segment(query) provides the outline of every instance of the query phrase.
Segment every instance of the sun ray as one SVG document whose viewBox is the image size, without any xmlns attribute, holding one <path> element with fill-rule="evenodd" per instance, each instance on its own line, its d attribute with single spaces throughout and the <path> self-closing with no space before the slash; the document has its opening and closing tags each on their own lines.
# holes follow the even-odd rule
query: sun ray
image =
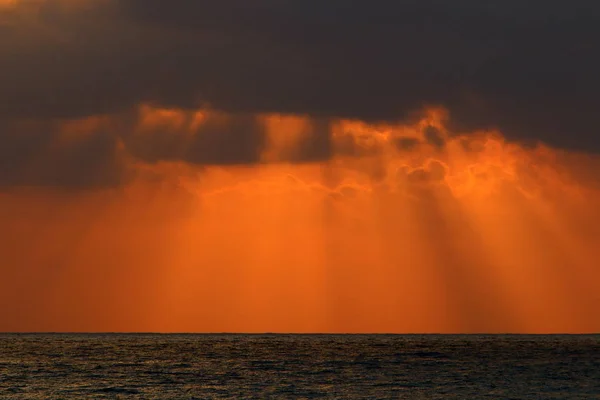
<svg viewBox="0 0 600 400">
<path fill-rule="evenodd" d="M 9 221 L 2 230 L 2 252 L 12 265 L 9 278 L 19 290 L 40 290 L 53 298 L 31 322 L 56 327 L 76 319 L 80 329 L 91 329 L 100 322 L 116 330 L 205 331 L 294 331 L 357 332 L 594 331 L 600 322 L 587 317 L 599 299 L 598 273 L 594 263 L 600 239 L 595 159 L 538 145 L 531 147 L 508 141 L 497 131 L 454 133 L 445 128 L 451 115 L 441 109 L 426 110 L 421 118 L 409 123 L 373 123 L 345 120 L 322 121 L 306 116 L 267 114 L 241 116 L 209 109 L 185 110 L 144 105 L 127 115 L 103 115 L 48 123 L 21 120 L 17 130 L 27 138 L 44 128 L 48 133 L 36 157 L 19 163 L 23 176 L 31 177 L 31 186 L 13 190 L 0 197 L 2 218 Z M 103 149 L 127 177 L 118 188 L 103 187 L 94 191 L 72 190 L 59 199 L 35 184 L 57 182 L 57 162 L 101 137 Z M 245 129 L 257 155 L 236 153 L 219 166 L 213 151 L 223 151 L 216 135 L 222 130 Z M 25 285 L 33 264 L 44 264 L 29 289 Z M 18 290 L 9 289 L 0 298 L 3 304 L 10 303 Z M 24 220 L 10 214 L 38 210 Z M 83 176 L 93 179 L 96 163 Z M 22 307 L 35 307 L 38 297 Z M 30 265 L 19 273 L 17 265 Z"/>
</svg>

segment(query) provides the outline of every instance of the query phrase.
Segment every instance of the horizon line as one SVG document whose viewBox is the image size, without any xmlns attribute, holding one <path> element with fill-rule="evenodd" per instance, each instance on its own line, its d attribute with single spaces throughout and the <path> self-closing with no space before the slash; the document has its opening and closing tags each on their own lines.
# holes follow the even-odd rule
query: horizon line
<svg viewBox="0 0 600 400">
<path fill-rule="evenodd" d="M 445 333 L 437 332 L 409 333 L 377 332 L 303 332 L 199 332 L 170 332 L 148 331 L 0 331 L 0 335 L 165 335 L 163 336 L 174 335 L 223 336 L 600 336 L 600 332 L 591 332 L 569 333 L 562 332 L 548 333 L 541 333 L 489 332 L 478 332 L 472 333 L 450 332 Z"/>
</svg>

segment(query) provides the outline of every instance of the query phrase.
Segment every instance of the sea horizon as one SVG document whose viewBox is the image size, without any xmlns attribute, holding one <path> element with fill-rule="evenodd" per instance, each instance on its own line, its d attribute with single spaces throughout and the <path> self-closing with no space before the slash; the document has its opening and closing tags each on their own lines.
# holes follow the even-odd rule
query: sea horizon
<svg viewBox="0 0 600 400">
<path fill-rule="evenodd" d="M 580 333 L 563 332 L 549 333 L 487 332 L 465 333 L 426 332 L 420 333 L 371 332 L 267 332 L 217 332 L 184 332 L 138 331 L 0 331 L 0 335 L 168 335 L 189 335 L 212 336 L 600 336 L 600 332 Z"/>
</svg>

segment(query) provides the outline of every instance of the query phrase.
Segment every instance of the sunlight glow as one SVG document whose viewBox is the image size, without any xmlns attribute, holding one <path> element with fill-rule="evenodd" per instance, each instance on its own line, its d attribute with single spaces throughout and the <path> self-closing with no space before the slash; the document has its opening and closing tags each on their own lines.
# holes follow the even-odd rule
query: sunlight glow
<svg viewBox="0 0 600 400">
<path fill-rule="evenodd" d="M 295 162 L 299 144 L 316 133 L 316 122 L 304 116 L 256 115 L 266 132 L 266 145 L 255 165 L 201 166 L 176 161 L 134 162 L 136 177 L 122 189 L 60 195 L 45 190 L 13 191 L 0 198 L 0 212 L 5 224 L 0 249 L 7 262 L 22 266 L 0 285 L 0 303 L 11 302 L 23 291 L 32 294 L 21 306 L 35 317 L 30 326 L 51 330 L 155 330 L 164 331 L 427 332 L 590 332 L 600 330 L 600 319 L 591 317 L 600 302 L 600 228 L 600 191 L 588 181 L 600 178 L 587 167 L 598 161 L 574 154 L 568 164 L 557 151 L 541 144 L 533 148 L 506 141 L 500 132 L 453 133 L 444 128 L 449 116 L 443 109 L 430 109 L 414 124 L 374 124 L 343 120 L 331 122 L 332 155 L 329 160 L 306 163 Z M 132 131 L 139 136 L 162 133 L 185 136 L 188 144 L 207 120 L 226 121 L 230 116 L 212 111 L 164 109 L 141 105 Z M 93 132 L 99 127 L 127 127 L 119 116 L 102 116 L 60 124 L 65 141 Z M 0 328 L 11 330 L 10 315 Z"/>
</svg>

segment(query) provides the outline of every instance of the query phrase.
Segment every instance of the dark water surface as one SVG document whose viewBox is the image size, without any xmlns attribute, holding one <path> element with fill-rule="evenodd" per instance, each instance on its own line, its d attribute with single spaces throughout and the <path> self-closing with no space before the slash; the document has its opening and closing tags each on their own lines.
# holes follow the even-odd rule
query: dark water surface
<svg viewBox="0 0 600 400">
<path fill-rule="evenodd" d="M 80 335 L 0 334 L 0 399 L 62 399 L 75 398 L 94 399 L 111 398 L 152 399 L 281 398 L 392 399 L 396 398 L 417 399 L 600 399 L 600 336 L 469 336 L 315 335 Z"/>
</svg>

